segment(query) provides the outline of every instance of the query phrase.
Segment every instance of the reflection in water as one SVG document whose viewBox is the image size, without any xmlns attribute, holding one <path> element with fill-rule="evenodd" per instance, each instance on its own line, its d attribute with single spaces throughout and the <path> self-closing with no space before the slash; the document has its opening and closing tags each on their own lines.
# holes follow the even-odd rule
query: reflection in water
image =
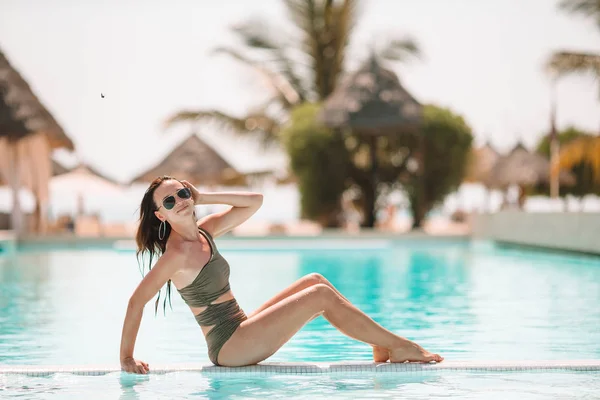
<svg viewBox="0 0 600 400">
<path fill-rule="evenodd" d="M 138 385 L 146 383 L 150 381 L 151 375 L 147 375 L 133 374 L 122 372 L 119 376 L 119 382 L 121 390 L 120 400 L 124 400 L 139 399 L 140 395 L 138 391 L 135 387 Z"/>
<path fill-rule="evenodd" d="M 247 398 L 294 397 L 300 395 L 305 398 L 313 398 L 339 395 L 345 393 L 354 398 L 366 395 L 371 396 L 388 392 L 402 393 L 404 389 L 416 384 L 439 384 L 441 378 L 435 375 L 423 374 L 400 375 L 394 374 L 354 374 L 350 373 L 329 375 L 305 375 L 283 374 L 267 376 L 229 374 L 225 376 L 190 372 L 176 372 L 163 375 L 139 375 L 120 373 L 119 382 L 121 391 L 119 399 L 124 400 L 162 397 L 169 398 L 198 398 L 214 400 L 237 398 Z"/>
<path fill-rule="evenodd" d="M 225 399 L 237 396 L 248 398 L 288 397 L 294 394 L 308 398 L 345 393 L 354 398 L 361 397 L 362 393 L 374 395 L 378 392 L 388 391 L 392 390 L 401 393 L 403 386 L 414 384 L 420 384 L 425 382 L 434 384 L 440 377 L 423 375 L 406 375 L 402 376 L 394 375 L 354 374 L 345 374 L 315 377 L 298 375 L 275 375 L 266 377 L 250 376 L 231 376 L 227 378 L 207 376 L 203 377 L 208 380 L 208 388 L 202 391 L 195 392 L 190 394 L 210 399 Z"/>
</svg>

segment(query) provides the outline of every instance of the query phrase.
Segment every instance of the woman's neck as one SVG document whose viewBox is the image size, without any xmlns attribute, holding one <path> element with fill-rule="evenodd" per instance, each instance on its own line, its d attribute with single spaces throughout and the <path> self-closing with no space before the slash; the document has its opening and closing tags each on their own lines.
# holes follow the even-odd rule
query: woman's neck
<svg viewBox="0 0 600 400">
<path fill-rule="evenodd" d="M 183 241 L 194 241 L 198 239 L 198 230 L 196 218 L 194 217 L 190 219 L 180 223 L 171 223 L 172 233 L 176 235 Z"/>
</svg>

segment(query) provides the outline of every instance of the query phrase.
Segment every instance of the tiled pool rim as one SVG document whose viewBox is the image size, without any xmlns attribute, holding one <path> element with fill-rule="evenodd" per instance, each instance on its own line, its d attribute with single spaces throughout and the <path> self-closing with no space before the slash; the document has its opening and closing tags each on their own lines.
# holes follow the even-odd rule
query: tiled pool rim
<svg viewBox="0 0 600 400">
<path fill-rule="evenodd" d="M 402 363 L 346 362 L 324 363 L 280 363 L 272 362 L 242 367 L 217 367 L 211 364 L 168 364 L 154 366 L 150 364 L 150 374 L 163 374 L 177 372 L 199 372 L 212 375 L 281 375 L 285 374 L 298 375 L 320 375 L 354 373 L 384 373 L 411 374 L 461 372 L 487 372 L 491 373 L 506 372 L 546 372 L 557 371 L 566 372 L 585 371 L 589 372 L 600 371 L 600 360 L 553 360 L 551 361 L 445 361 L 438 364 Z M 52 366 L 18 365 L 0 365 L 0 375 L 49 376 L 57 373 L 92 376 L 103 375 L 122 371 L 118 365 L 74 365 Z"/>
</svg>

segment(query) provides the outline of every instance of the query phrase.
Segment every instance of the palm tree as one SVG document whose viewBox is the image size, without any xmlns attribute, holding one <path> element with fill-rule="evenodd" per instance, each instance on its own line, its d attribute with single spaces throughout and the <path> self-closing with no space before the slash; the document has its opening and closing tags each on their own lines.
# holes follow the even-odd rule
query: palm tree
<svg viewBox="0 0 600 400">
<path fill-rule="evenodd" d="M 570 168 L 581 163 L 586 163 L 592 166 L 597 180 L 600 182 L 600 151 L 591 151 L 595 149 L 600 150 L 600 137 L 584 138 L 577 139 L 563 149 L 558 153 L 556 130 L 553 125 L 553 138 L 555 150 L 552 157 L 553 171 L 553 176 L 557 176 L 558 168 Z M 554 79 L 570 74 L 589 75 L 594 78 L 600 83 L 600 53 L 578 52 L 563 50 L 553 54 L 548 61 L 546 66 Z M 595 20 L 596 25 L 600 30 L 600 0 L 563 0 L 558 7 L 572 14 L 579 14 Z M 598 94 L 600 98 L 600 84 Z M 554 116 L 552 122 L 554 125 Z"/>
<path fill-rule="evenodd" d="M 242 47 L 217 47 L 214 52 L 226 55 L 251 68 L 263 77 L 272 91 L 272 97 L 241 117 L 231 115 L 219 110 L 182 110 L 169 117 L 166 122 L 166 127 L 183 122 L 216 122 L 240 134 L 252 134 L 259 137 L 266 144 L 278 143 L 278 130 L 287 120 L 292 108 L 306 101 L 322 101 L 333 92 L 344 70 L 350 37 L 359 15 L 359 0 L 283 0 L 293 31 L 288 35 L 282 34 L 283 30 L 270 27 L 263 21 L 250 21 L 234 27 L 232 31 L 241 42 Z M 418 45 L 411 38 L 405 37 L 389 40 L 375 51 L 386 60 L 403 61 L 419 55 Z"/>
<path fill-rule="evenodd" d="M 570 74 L 589 74 L 600 82 L 600 53 L 574 52 L 572 51 L 562 50 L 553 54 L 547 62 L 547 67 L 552 74 L 556 76 L 562 76 Z M 563 0 L 558 7 L 572 14 L 582 14 L 586 17 L 594 19 L 598 28 L 600 29 L 600 0 Z M 600 95 L 600 86 L 598 94 Z"/>
<path fill-rule="evenodd" d="M 585 164 L 591 166 L 592 180 L 600 186 L 600 136 L 585 136 L 574 140 L 566 145 L 561 149 L 560 156 L 559 168 L 569 170 L 578 165 Z"/>
</svg>

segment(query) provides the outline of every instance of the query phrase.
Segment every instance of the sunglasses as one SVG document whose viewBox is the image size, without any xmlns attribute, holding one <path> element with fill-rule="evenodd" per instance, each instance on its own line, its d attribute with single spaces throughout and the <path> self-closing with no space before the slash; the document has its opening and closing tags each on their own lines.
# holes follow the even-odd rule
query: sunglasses
<svg viewBox="0 0 600 400">
<path fill-rule="evenodd" d="M 175 195 L 171 195 L 166 197 L 165 197 L 162 202 L 162 206 L 167 210 L 172 210 L 176 203 Z M 189 188 L 182 188 L 176 192 L 177 197 L 181 199 L 189 199 L 191 196 L 191 192 Z"/>
</svg>

